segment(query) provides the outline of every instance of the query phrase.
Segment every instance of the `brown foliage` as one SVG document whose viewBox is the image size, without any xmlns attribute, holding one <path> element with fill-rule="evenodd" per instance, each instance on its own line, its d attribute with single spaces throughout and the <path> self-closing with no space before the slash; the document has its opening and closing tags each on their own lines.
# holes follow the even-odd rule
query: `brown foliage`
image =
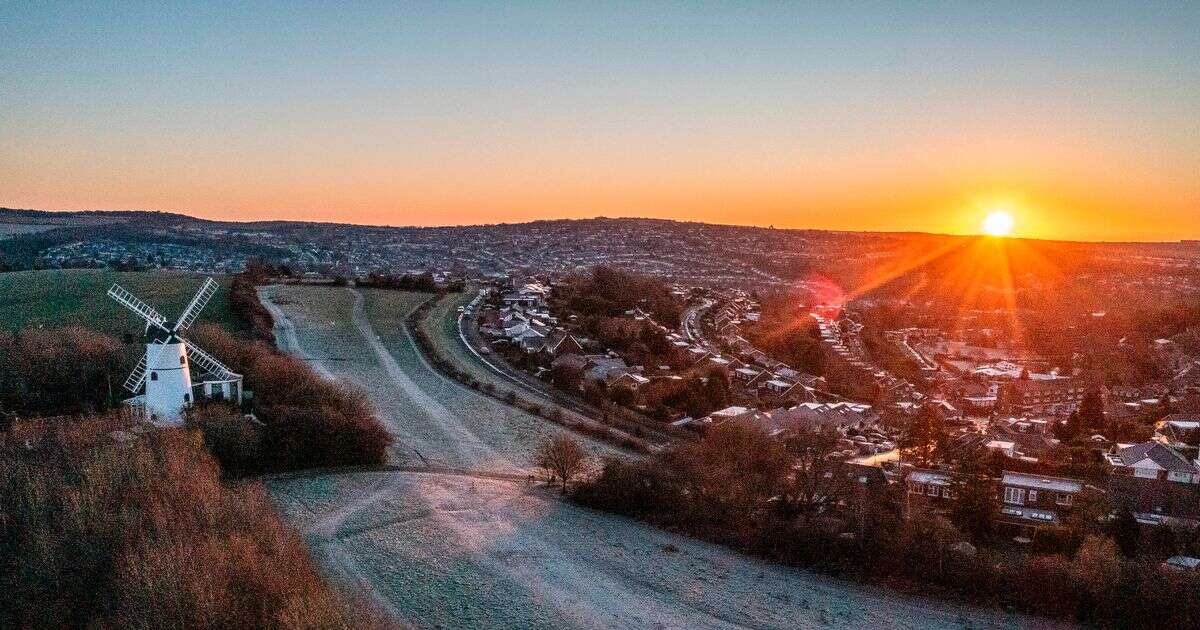
<svg viewBox="0 0 1200 630">
<path fill-rule="evenodd" d="M 221 460 L 235 470 L 249 465 L 246 453 L 259 453 L 259 462 L 253 471 L 278 471 L 314 467 L 348 465 L 375 465 L 384 463 L 393 438 L 376 418 L 373 408 L 361 392 L 321 377 L 302 361 L 294 357 L 279 354 L 262 342 L 249 342 L 233 336 L 216 326 L 206 325 L 193 330 L 193 338 L 245 377 L 247 388 L 253 391 L 252 408 L 262 426 L 233 428 L 228 421 L 199 421 L 207 440 Z M 246 442 L 236 445 L 229 441 L 235 435 Z"/>
<path fill-rule="evenodd" d="M 255 284 L 257 278 L 251 269 L 246 272 L 235 275 L 231 283 L 228 299 L 231 311 L 235 317 L 252 338 L 273 345 L 276 341 L 274 334 L 274 319 L 262 304 L 258 296 Z"/>
<path fill-rule="evenodd" d="M 127 372 L 133 364 L 123 346 L 111 337 L 78 327 L 54 329 L 29 328 L 15 334 L 0 332 L 0 410 L 33 415 L 75 413 L 100 411 L 115 405 L 124 391 L 121 387 Z"/>
<path fill-rule="evenodd" d="M 1200 627 L 1200 594 L 1195 587 L 1195 576 L 1165 569 L 1150 561 L 1136 562 L 1122 559 L 1111 539 L 1089 535 L 1073 560 L 1058 554 L 1011 554 L 984 548 L 974 551 L 964 545 L 965 536 L 946 518 L 915 512 L 902 519 L 898 503 L 885 493 L 853 515 L 840 512 L 835 505 L 819 519 L 792 519 L 793 510 L 770 510 L 795 482 L 795 473 L 781 443 L 754 429 L 725 424 L 710 433 L 698 444 L 677 446 L 640 462 L 607 459 L 598 477 L 578 485 L 573 496 L 584 505 L 641 518 L 670 529 L 725 544 L 781 562 L 798 564 L 867 581 L 882 581 L 985 604 L 1004 604 L 1032 614 L 1131 627 Z M 814 441 L 812 449 L 820 453 L 820 441 Z"/>
<path fill-rule="evenodd" d="M 349 610 L 320 579 L 299 536 L 279 521 L 259 485 L 225 486 L 216 462 L 200 445 L 199 433 L 189 429 L 155 431 L 126 442 L 113 441 L 107 431 L 115 423 L 112 417 L 44 424 L 39 431 L 45 436 L 36 449 L 16 449 L 0 455 L 0 581 L 7 589 L 0 601 L 0 626 L 28 628 L 92 627 L 97 628 L 335 628 L 385 627 L 371 615 Z"/>
</svg>

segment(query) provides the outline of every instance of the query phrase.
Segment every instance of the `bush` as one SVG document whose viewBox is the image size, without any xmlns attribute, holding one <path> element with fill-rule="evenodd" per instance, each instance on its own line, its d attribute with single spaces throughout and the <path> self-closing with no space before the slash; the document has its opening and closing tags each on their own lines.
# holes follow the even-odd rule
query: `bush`
<svg viewBox="0 0 1200 630">
<path fill-rule="evenodd" d="M 640 462 L 606 459 L 598 476 L 577 485 L 572 498 L 587 506 L 639 518 L 672 530 L 723 544 L 776 561 L 802 565 L 840 575 L 915 587 L 925 595 L 932 591 L 982 604 L 1005 604 L 1028 613 L 1119 626 L 1150 627 L 1200 627 L 1200 594 L 1195 587 L 1195 576 L 1162 569 L 1156 563 L 1124 561 L 1111 538 L 1088 535 L 1073 560 L 1061 554 L 1016 554 L 982 549 L 972 552 L 961 545 L 967 538 L 947 519 L 914 511 L 904 518 L 897 498 L 888 493 L 850 513 L 835 508 L 820 518 L 796 522 L 773 508 L 784 489 L 791 461 L 777 453 L 771 439 L 755 429 L 726 424 L 713 429 L 699 443 L 676 445 Z M 1058 548 L 1063 542 L 1047 539 L 1047 548 Z"/>
<path fill-rule="evenodd" d="M 201 422 L 206 439 L 222 445 L 216 453 L 231 470 L 246 470 L 247 463 L 238 453 L 259 452 L 259 461 L 253 472 L 282 471 L 313 467 L 349 465 L 379 465 L 385 463 L 393 438 L 378 420 L 371 405 L 362 393 L 319 376 L 304 362 L 294 357 L 279 354 L 261 342 L 248 343 L 229 334 L 217 326 L 205 325 L 192 331 L 195 340 L 244 376 L 247 388 L 253 391 L 252 408 L 262 427 L 255 432 L 239 427 L 236 432 L 227 424 L 208 428 Z M 242 439 L 248 442 L 240 445 L 229 444 L 231 439 Z"/>
<path fill-rule="evenodd" d="M 114 338 L 78 327 L 51 329 L 30 328 L 14 334 L 0 332 L 0 411 L 9 411 L 30 415 L 42 415 L 99 412 L 119 404 L 119 397 L 126 392 L 121 386 L 134 363 L 130 353 Z"/>
<path fill-rule="evenodd" d="M 228 299 L 231 311 L 241 327 L 254 339 L 265 342 L 273 346 L 276 342 L 274 331 L 274 320 L 272 316 L 262 304 L 257 293 L 256 282 L 261 281 L 262 277 L 257 277 L 249 270 L 233 277 L 230 288 Z"/>
<path fill-rule="evenodd" d="M 227 474 L 238 476 L 252 473 L 262 468 L 263 447 L 262 426 L 227 405 L 217 404 L 199 406 L 188 413 L 188 419 L 191 424 L 199 429 L 206 445 L 215 458 L 219 461 Z"/>
<path fill-rule="evenodd" d="M 352 611 L 322 582 L 300 537 L 279 520 L 259 484 L 231 488 L 222 483 L 217 462 L 202 448 L 199 433 L 190 429 L 162 430 L 142 435 L 131 442 L 115 442 L 107 432 L 118 419 L 103 417 L 68 422 L 28 424 L 18 427 L 23 435 L 41 434 L 40 447 L 0 454 L 0 499 L 5 515 L 0 521 L 0 580 L 6 592 L 0 599 L 0 627 L 37 629 L 69 627 L 110 628 L 382 628 L 385 624 L 364 611 Z"/>
</svg>

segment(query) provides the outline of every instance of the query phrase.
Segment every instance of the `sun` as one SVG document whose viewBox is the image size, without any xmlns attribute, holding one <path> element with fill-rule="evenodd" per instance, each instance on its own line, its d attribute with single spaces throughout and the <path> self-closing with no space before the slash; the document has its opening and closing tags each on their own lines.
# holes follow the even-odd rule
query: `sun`
<svg viewBox="0 0 1200 630">
<path fill-rule="evenodd" d="M 1010 235 L 1014 226 L 1014 218 L 1010 212 L 1003 210 L 995 210 L 988 213 L 982 224 L 982 231 L 990 236 L 1001 237 Z"/>
</svg>

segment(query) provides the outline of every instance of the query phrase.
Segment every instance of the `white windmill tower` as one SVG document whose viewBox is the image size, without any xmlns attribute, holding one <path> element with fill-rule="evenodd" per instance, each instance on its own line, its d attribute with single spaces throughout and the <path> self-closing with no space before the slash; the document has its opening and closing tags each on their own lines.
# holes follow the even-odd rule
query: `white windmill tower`
<svg viewBox="0 0 1200 630">
<path fill-rule="evenodd" d="M 241 401 L 241 377 L 179 334 L 194 323 L 200 312 L 216 292 L 217 284 L 211 277 L 207 279 L 173 326 L 168 329 L 166 318 L 128 291 L 114 283 L 107 294 L 143 318 L 146 323 L 146 351 L 123 385 L 135 395 L 144 388 L 144 393 L 126 401 L 130 405 L 141 408 L 146 420 L 165 427 L 182 425 L 184 410 L 198 398 L 223 398 Z M 194 382 L 194 378 L 201 375 L 209 377 L 201 382 Z M 197 367 L 201 372 L 192 372 Z"/>
</svg>

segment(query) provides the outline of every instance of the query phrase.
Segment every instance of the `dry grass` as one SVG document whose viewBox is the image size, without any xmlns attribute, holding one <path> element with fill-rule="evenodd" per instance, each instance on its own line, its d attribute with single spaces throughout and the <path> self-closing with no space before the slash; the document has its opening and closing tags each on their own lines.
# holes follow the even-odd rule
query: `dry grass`
<svg viewBox="0 0 1200 630">
<path fill-rule="evenodd" d="M 321 581 L 299 536 L 279 520 L 258 483 L 232 487 L 223 483 L 218 465 L 202 446 L 198 432 L 184 429 L 152 432 L 131 440 L 112 440 L 109 431 L 124 422 L 114 416 L 16 426 L 24 438 L 0 455 L 0 579 L 7 591 L 0 599 L 0 627 L 41 628 L 366 628 L 388 626 L 374 614 L 352 610 Z"/>
</svg>

